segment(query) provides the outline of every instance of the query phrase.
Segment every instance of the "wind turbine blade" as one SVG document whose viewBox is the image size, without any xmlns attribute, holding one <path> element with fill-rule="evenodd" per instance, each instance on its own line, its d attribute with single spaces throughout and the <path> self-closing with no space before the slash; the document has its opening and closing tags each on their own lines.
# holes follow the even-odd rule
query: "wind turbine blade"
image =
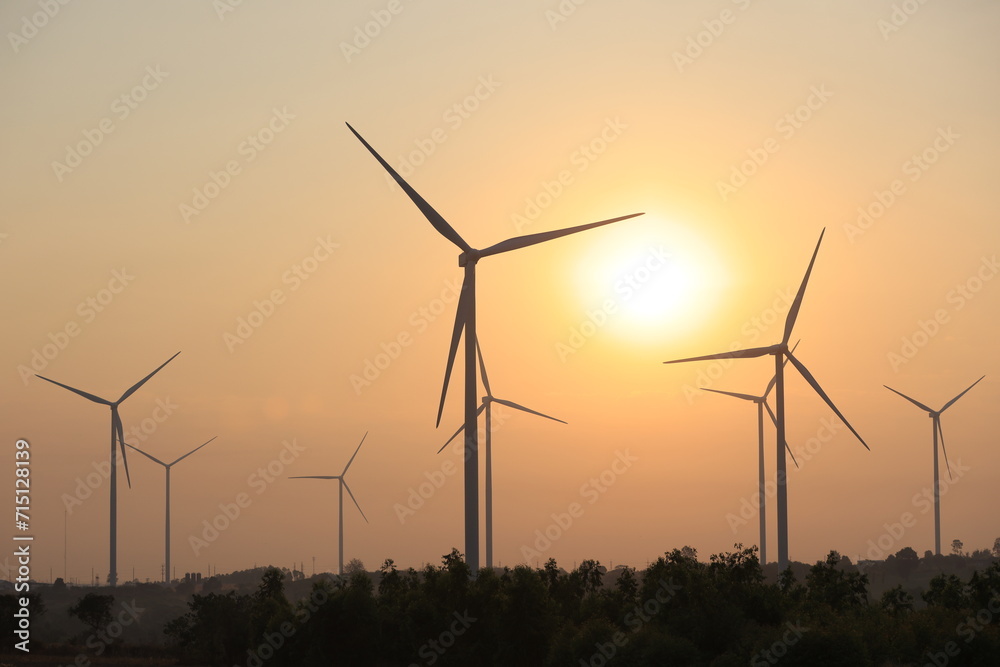
<svg viewBox="0 0 1000 667">
<path fill-rule="evenodd" d="M 886 385 L 883 385 L 884 387 L 897 394 L 909 401 L 918 407 L 929 413 L 935 412 L 927 406 L 912 398 Z"/>
<path fill-rule="evenodd" d="M 986 376 L 984 375 L 962 392 L 949 401 L 939 412 L 939 414 L 943 412 L 983 379 Z"/>
<path fill-rule="evenodd" d="M 36 374 L 37 377 L 64 388 L 94 402 L 108 406 L 112 405 L 111 401 L 101 398 L 97 396 L 72 387 L 67 385 Z"/>
<path fill-rule="evenodd" d="M 340 476 L 291 476 L 287 479 L 320 479 L 327 480 L 340 479 Z"/>
<path fill-rule="evenodd" d="M 148 458 L 157 463 L 165 467 L 169 467 L 169 465 L 160 460 L 146 452 L 130 444 L 126 443 L 127 447 L 132 449 Z"/>
<path fill-rule="evenodd" d="M 120 446 L 123 464 L 127 480 L 128 487 L 131 488 L 129 469 L 128 466 L 122 421 L 116 409 L 113 406 L 112 411 L 112 420 L 116 433 L 117 431 L 119 446 Z"/>
<path fill-rule="evenodd" d="M 351 125 L 347 123 L 349 129 L 378 161 L 419 209 L 437 231 L 465 252 L 473 252 L 472 248 L 443 217 L 406 182 L 373 148 Z"/>
<path fill-rule="evenodd" d="M 347 491 L 355 505 L 367 523 L 368 522 L 367 518 L 364 513 L 361 509 L 358 503 L 345 480 L 341 479 L 341 482 Z"/>
<path fill-rule="evenodd" d="M 775 427 L 777 427 L 777 420 L 776 416 L 765 399 L 763 402 L 763 404 L 771 420 Z M 783 443 L 796 468 L 800 468 L 791 449 L 786 440 L 784 443 Z"/>
<path fill-rule="evenodd" d="M 770 407 L 766 400 L 763 403 L 764 406 L 771 419 L 772 423 L 777 427 L 777 420 L 776 416 Z"/>
<path fill-rule="evenodd" d="M 442 446 L 437 453 L 440 454 L 464 429 L 464 424 L 458 428 L 458 429 Z M 479 415 L 481 415 L 486 408 L 486 404 L 482 403 L 476 413 L 477 419 Z"/>
<path fill-rule="evenodd" d="M 786 317 L 786 320 L 782 343 L 787 345 L 799 311 L 809 278 L 825 232 L 825 227 L 821 232 L 820 236 L 804 277 L 799 289 Z"/>
<path fill-rule="evenodd" d="M 798 465 L 793 453 L 788 444 L 785 440 L 784 445 L 796 468 L 799 468 L 799 465 Z"/>
<path fill-rule="evenodd" d="M 345 475 L 348 469 L 353 462 L 361 447 L 364 441 L 367 436 L 368 432 L 366 432 L 362 438 L 356 450 L 350 459 L 342 472 L 342 476 Z"/>
<path fill-rule="evenodd" d="M 532 414 L 565 424 L 568 422 L 528 408 L 508 400 L 493 398 L 494 402 L 519 410 L 528 413 Z"/>
<path fill-rule="evenodd" d="M 117 403 L 121 403 L 129 397 L 154 375 L 158 372 L 171 361 L 180 354 L 180 350 L 148 375 L 130 388 L 118 399 Z"/>
<path fill-rule="evenodd" d="M 436 427 L 440 425 L 449 383 L 460 340 L 465 326 L 469 299 L 474 298 L 470 293 L 466 280 L 464 278 L 462 288 L 457 306 L 456 315 L 443 384 L 436 423 Z"/>
<path fill-rule="evenodd" d="M 772 378 L 768 384 L 765 393 L 762 395 L 765 400 L 772 390 L 776 383 L 777 375 L 775 374 Z M 802 339 L 800 339 L 791 350 L 791 353 L 795 351 Z M 787 358 L 785 358 L 782 363 L 783 369 L 787 362 Z"/>
<path fill-rule="evenodd" d="M 168 465 L 172 466 L 194 453 L 211 442 L 217 438 L 217 435 L 208 441 L 204 443 L 198 447 L 177 459 Z"/>
<path fill-rule="evenodd" d="M 637 213 L 563 229 L 515 237 L 501 242 L 480 251 L 478 256 L 485 257 L 526 247 L 590 229 L 643 215 L 645 213 Z"/>
<path fill-rule="evenodd" d="M 479 344 L 477 335 L 476 346 L 480 371 L 486 393 L 486 395 L 492 397 L 491 391 L 480 345 Z"/>
<path fill-rule="evenodd" d="M 739 393 L 720 390 L 709 389 L 707 388 L 702 388 L 703 390 L 715 393 L 721 394 L 755 402 L 761 399 L 761 397 L 757 397 L 746 394 Z"/>
<path fill-rule="evenodd" d="M 864 440 L 839 410 L 805 366 L 800 362 L 789 352 L 787 355 L 793 365 L 834 412 L 848 427 L 866 449 L 870 450 L 870 448 Z"/>
<path fill-rule="evenodd" d="M 941 446 L 949 476 L 949 479 L 953 480 L 954 479 L 951 471 L 944 440 L 943 431 L 940 420 L 940 414 L 935 420 L 935 425 L 938 430 L 939 440 Z"/>
<path fill-rule="evenodd" d="M 662 362 L 665 364 L 670 364 L 694 361 L 736 358 L 754 358 L 777 352 L 781 347 L 776 345 L 765 347 L 744 349 L 721 353 L 673 360 Z"/>
</svg>

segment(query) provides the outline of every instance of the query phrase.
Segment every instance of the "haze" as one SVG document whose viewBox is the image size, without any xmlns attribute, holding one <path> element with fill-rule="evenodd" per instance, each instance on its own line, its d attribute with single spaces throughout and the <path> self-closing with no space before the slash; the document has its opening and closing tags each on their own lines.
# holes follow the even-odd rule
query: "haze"
<svg viewBox="0 0 1000 667">
<path fill-rule="evenodd" d="M 860 557 L 907 511 L 918 519 L 893 548 L 933 549 L 933 517 L 916 498 L 931 487 L 931 422 L 921 411 L 881 387 L 885 383 L 936 408 L 983 375 L 987 377 L 942 418 L 954 478 L 942 499 L 943 542 L 988 549 L 1000 532 L 995 516 L 1000 476 L 996 429 L 1000 229 L 995 207 L 1000 7 L 990 2 L 926 3 L 907 14 L 892 2 L 514 3 L 486 7 L 457 3 L 69 3 L 25 38 L 40 3 L 19 1 L 0 6 L 4 103 L 0 109 L 0 262 L 5 320 L 0 430 L 9 462 L 17 437 L 32 442 L 33 576 L 88 580 L 107 574 L 108 484 L 77 489 L 108 456 L 108 410 L 34 378 L 34 372 L 112 399 L 180 349 L 181 354 L 121 407 L 127 441 L 169 462 L 217 434 L 219 438 L 171 470 L 174 571 L 236 571 L 263 564 L 336 571 L 337 483 L 286 479 L 294 475 L 339 475 L 365 431 L 369 435 L 350 471 L 350 486 L 370 522 L 345 506 L 345 558 L 418 567 L 463 544 L 461 453 L 434 453 L 462 422 L 460 383 L 452 386 L 440 429 L 434 422 L 462 274 L 455 249 L 435 231 L 343 124 L 349 121 L 473 246 L 637 212 L 645 216 L 483 262 L 478 269 L 479 338 L 495 394 L 567 421 L 568 426 L 501 409 L 493 420 L 495 554 L 501 565 L 555 558 L 567 568 L 585 558 L 641 566 L 669 549 L 690 544 L 703 556 L 758 541 L 756 515 L 734 520 L 757 489 L 754 406 L 700 391 L 701 387 L 759 394 L 774 371 L 769 359 L 663 366 L 664 360 L 779 342 L 785 315 L 821 229 L 827 230 L 795 329 L 799 357 L 871 446 L 866 452 L 797 374 L 787 373 L 788 441 L 801 466 L 789 479 L 790 557 L 811 563 L 832 550 Z M 163 471 L 133 452 L 130 490 L 119 476 L 119 578 L 160 580 L 163 551 Z M 202 547 L 189 542 L 243 492 L 252 500 L 230 526 Z M 537 540 L 574 502 L 584 511 L 543 550 Z M 773 432 L 768 425 L 768 476 L 774 475 Z"/>
</svg>

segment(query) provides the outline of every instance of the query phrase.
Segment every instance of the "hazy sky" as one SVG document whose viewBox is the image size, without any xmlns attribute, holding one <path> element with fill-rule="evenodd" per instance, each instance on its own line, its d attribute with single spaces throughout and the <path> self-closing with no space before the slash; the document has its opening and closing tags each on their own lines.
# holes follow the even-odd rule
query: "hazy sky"
<svg viewBox="0 0 1000 667">
<path fill-rule="evenodd" d="M 933 518 L 921 494 L 932 485 L 930 419 L 881 385 L 887 384 L 936 408 L 984 374 L 988 376 L 942 418 L 954 479 L 943 499 L 943 548 L 959 537 L 968 549 L 989 547 L 999 534 L 1000 449 L 997 444 L 1000 236 L 995 203 L 1000 107 L 1000 5 L 986 0 L 944 3 L 838 1 L 570 2 L 81 2 L 15 0 L 1 4 L 0 172 L 4 333 L 0 427 L 10 471 L 17 437 L 31 441 L 35 576 L 63 575 L 65 511 L 71 579 L 107 570 L 108 483 L 89 489 L 86 476 L 109 457 L 109 410 L 32 377 L 34 371 L 112 400 L 179 349 L 183 353 L 121 407 L 129 442 L 170 461 L 215 435 L 219 439 L 173 469 L 173 561 L 178 573 L 269 564 L 336 569 L 336 482 L 286 480 L 289 475 L 338 474 L 365 432 L 370 433 L 347 478 L 370 523 L 346 507 L 346 557 L 418 567 L 463 544 L 460 453 L 434 453 L 461 421 L 460 385 L 453 385 L 441 429 L 434 422 L 461 275 L 455 247 L 436 232 L 343 124 L 350 121 L 475 248 L 516 236 L 642 211 L 646 216 L 479 263 L 479 333 L 494 393 L 570 422 L 566 426 L 506 411 L 494 434 L 496 558 L 510 565 L 575 501 L 585 510 L 540 556 L 568 566 L 584 558 L 637 565 L 687 543 L 704 555 L 757 541 L 757 518 L 733 521 L 757 487 L 755 407 L 697 390 L 700 386 L 757 394 L 771 377 L 770 359 L 664 366 L 662 360 L 778 342 L 785 313 L 822 228 L 827 231 L 795 330 L 799 356 L 872 447 L 866 452 L 800 378 L 788 373 L 788 438 L 803 467 L 789 476 L 790 556 L 808 562 L 835 548 L 855 559 L 909 511 L 917 520 L 890 548 L 933 549 Z M 119 577 L 159 579 L 163 549 L 163 470 L 133 453 L 131 491 L 119 480 Z M 243 492 L 252 501 L 219 537 L 196 549 L 188 542 Z M 773 431 L 768 427 L 768 476 L 773 475 Z"/>
</svg>

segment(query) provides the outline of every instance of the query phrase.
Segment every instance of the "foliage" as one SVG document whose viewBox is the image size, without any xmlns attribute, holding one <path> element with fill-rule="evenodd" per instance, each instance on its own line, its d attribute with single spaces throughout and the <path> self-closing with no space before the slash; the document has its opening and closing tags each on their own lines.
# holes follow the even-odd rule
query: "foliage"
<svg viewBox="0 0 1000 667">
<path fill-rule="evenodd" d="M 68 609 L 68 613 L 88 625 L 92 633 L 96 634 L 108 625 L 112 620 L 112 608 L 114 604 L 114 596 L 94 593 L 87 593 Z"/>
<path fill-rule="evenodd" d="M 896 584 L 871 601 L 868 575 L 836 552 L 800 572 L 801 582 L 789 568 L 769 583 L 761 569 L 756 548 L 736 545 L 733 551 L 699 561 L 693 549 L 667 552 L 641 572 L 622 566 L 609 573 L 598 561 L 586 560 L 568 572 L 551 559 L 538 569 L 527 566 L 481 571 L 474 577 L 457 549 L 443 556 L 439 565 L 401 571 L 390 558 L 373 574 L 355 570 L 349 577 L 315 581 L 308 598 L 293 604 L 287 600 L 281 571 L 265 571 L 255 593 L 193 595 L 188 612 L 170 623 L 166 632 L 190 663 L 220 665 L 266 664 L 270 667 L 325 665 L 573 665 L 588 664 L 725 666 L 759 664 L 808 665 L 857 665 L 920 664 L 955 641 L 963 657 L 954 664 L 985 664 L 1000 651 L 1000 614 L 983 617 L 1000 586 L 1000 564 L 994 563 L 966 578 L 940 573 L 924 589 Z M 915 572 L 926 566 L 911 549 L 902 549 L 893 559 Z M 967 618 L 979 618 L 971 637 L 960 634 Z"/>
</svg>

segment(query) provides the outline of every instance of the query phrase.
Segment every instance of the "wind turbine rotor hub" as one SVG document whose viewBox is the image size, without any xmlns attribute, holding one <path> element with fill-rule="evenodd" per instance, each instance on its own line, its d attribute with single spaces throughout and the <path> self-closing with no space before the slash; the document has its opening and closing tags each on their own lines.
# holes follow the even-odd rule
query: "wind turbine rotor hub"
<svg viewBox="0 0 1000 667">
<path fill-rule="evenodd" d="M 472 250 L 463 252 L 459 255 L 459 260 L 458 262 L 460 267 L 464 267 L 470 264 L 476 264 L 480 258 L 479 250 L 473 248 Z"/>
</svg>

